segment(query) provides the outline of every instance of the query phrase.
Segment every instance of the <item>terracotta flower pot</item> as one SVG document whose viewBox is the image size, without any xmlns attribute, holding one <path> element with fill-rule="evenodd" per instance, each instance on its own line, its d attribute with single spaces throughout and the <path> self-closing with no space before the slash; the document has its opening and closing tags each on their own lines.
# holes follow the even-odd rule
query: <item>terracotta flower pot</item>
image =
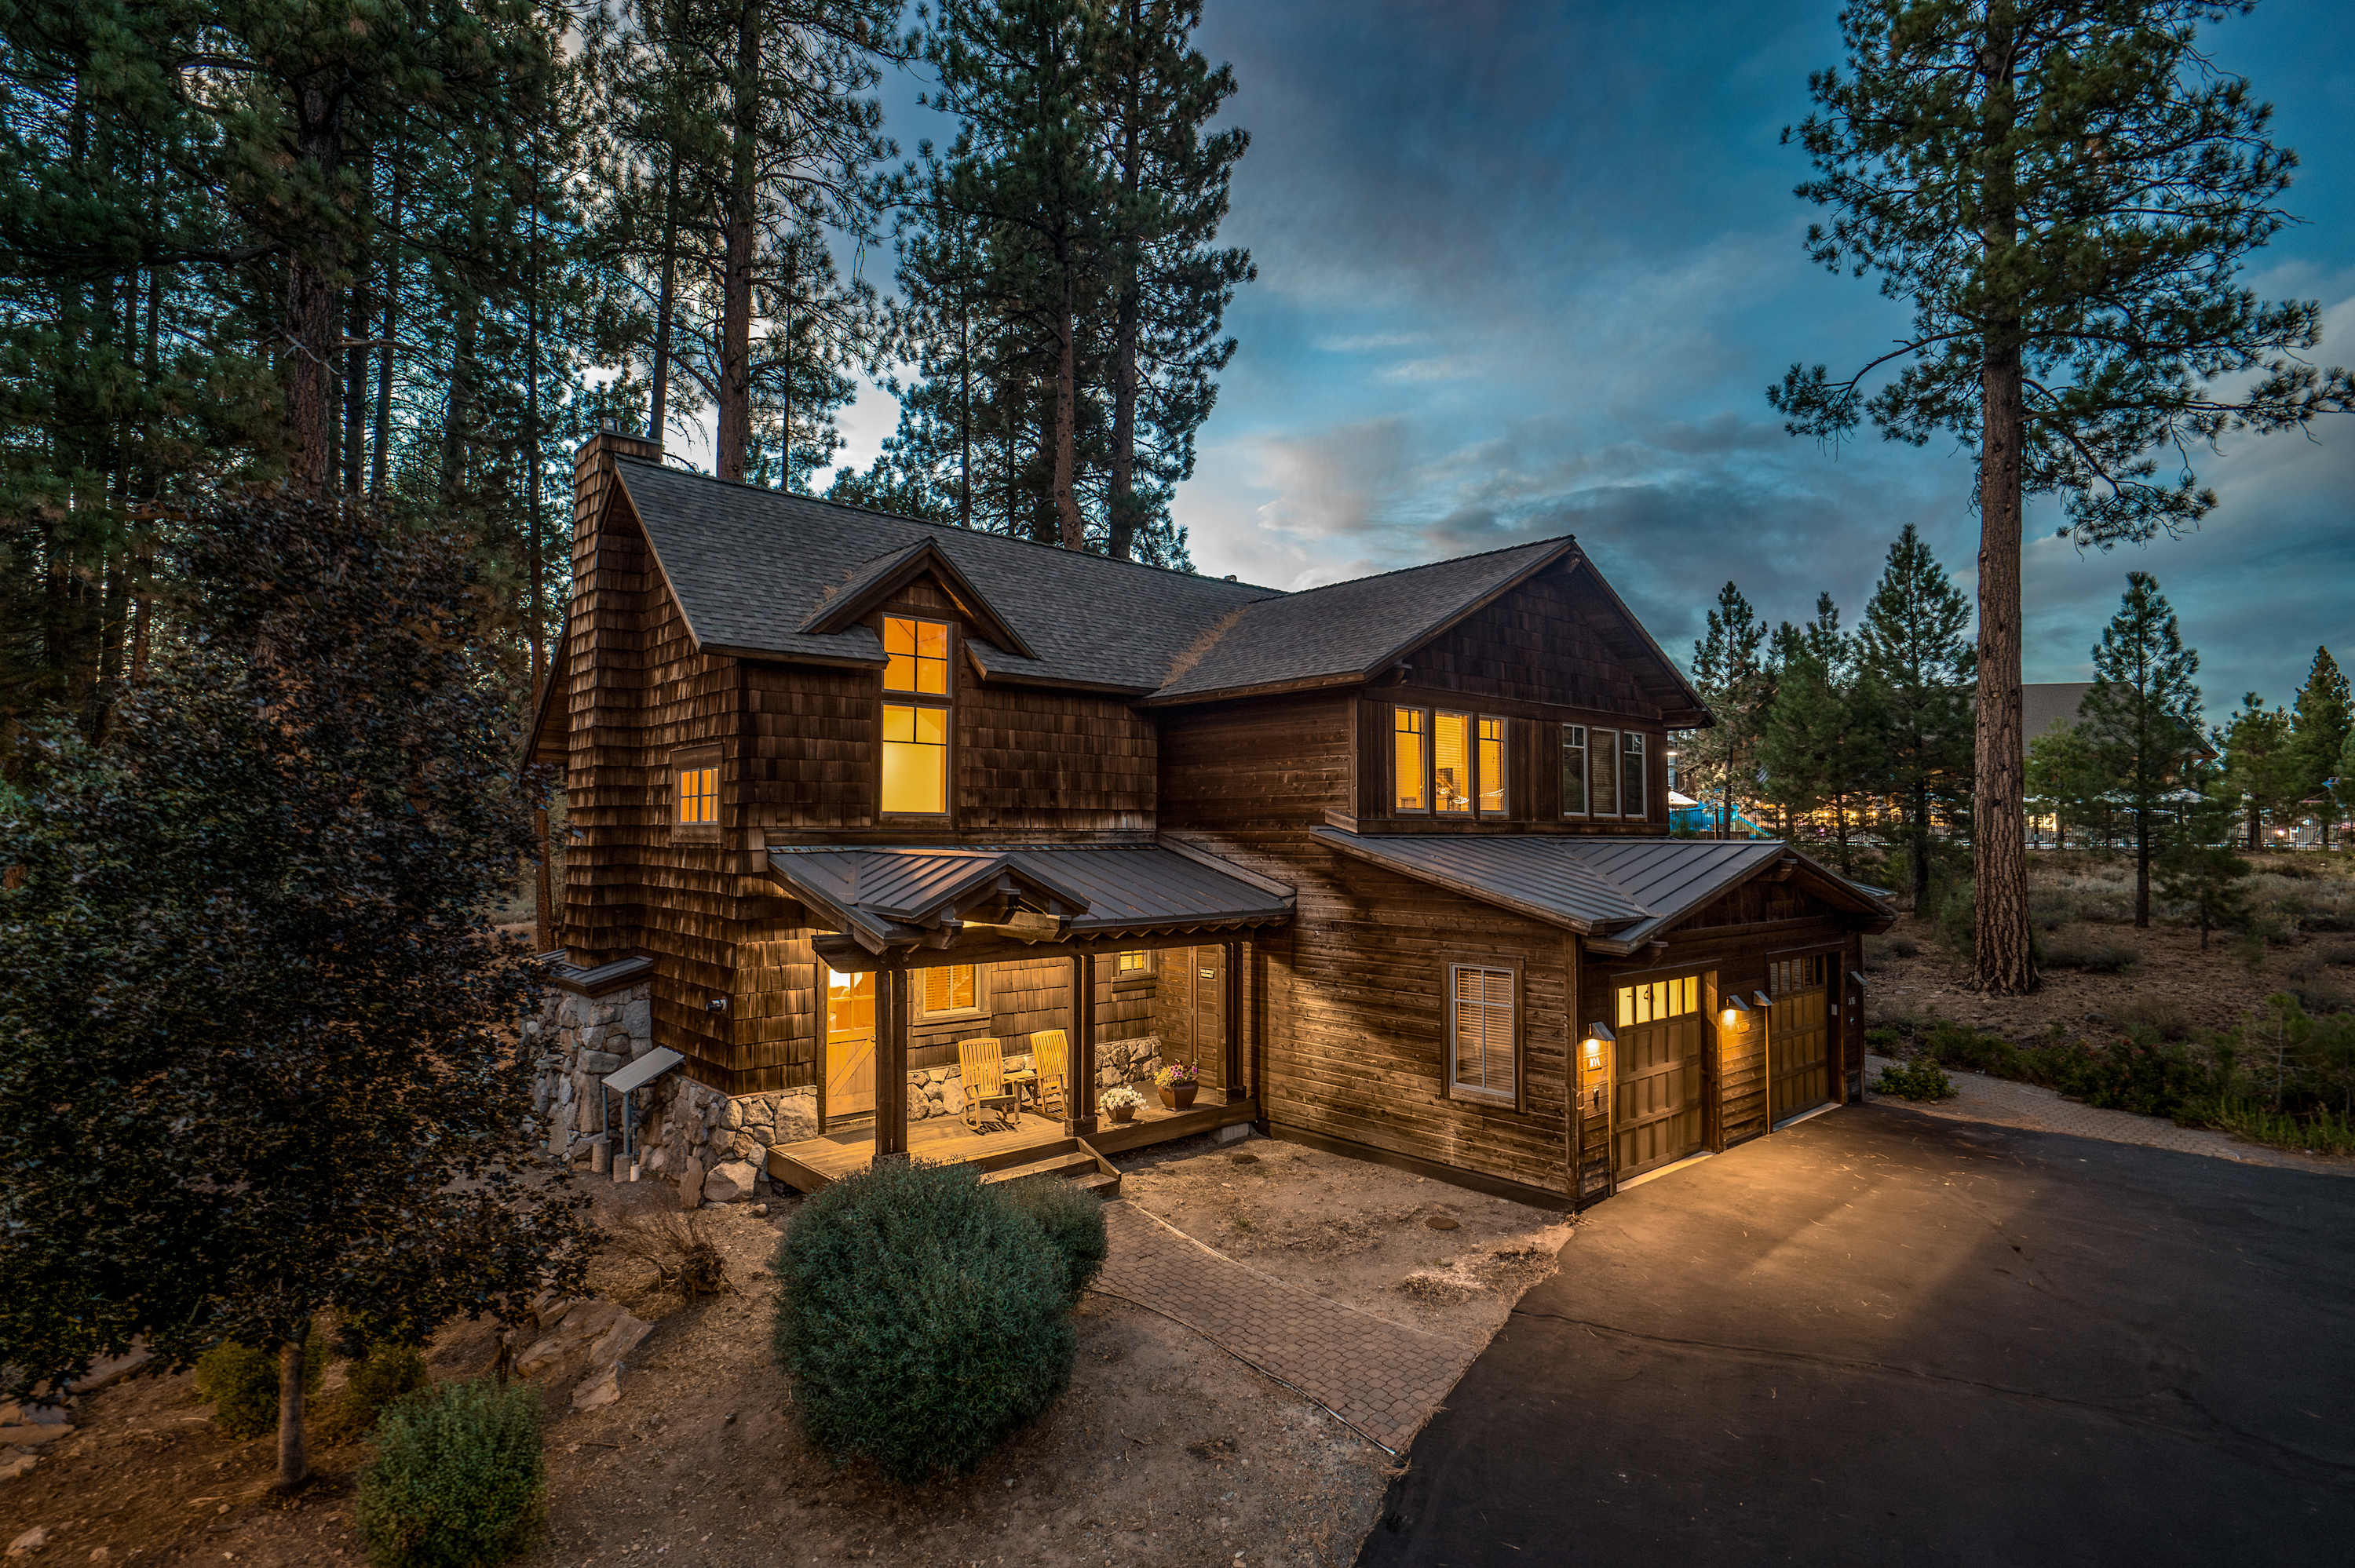
<svg viewBox="0 0 2355 1568">
<path fill-rule="evenodd" d="M 1109 1114 L 1115 1124 L 1127 1124 L 1135 1118 L 1136 1107 L 1124 1104 L 1111 1108 Z"/>
<path fill-rule="evenodd" d="M 1199 1086 L 1193 1083 L 1159 1088 L 1157 1093 L 1166 1107 L 1173 1110 L 1186 1108 L 1191 1106 L 1195 1099 Z"/>
</svg>

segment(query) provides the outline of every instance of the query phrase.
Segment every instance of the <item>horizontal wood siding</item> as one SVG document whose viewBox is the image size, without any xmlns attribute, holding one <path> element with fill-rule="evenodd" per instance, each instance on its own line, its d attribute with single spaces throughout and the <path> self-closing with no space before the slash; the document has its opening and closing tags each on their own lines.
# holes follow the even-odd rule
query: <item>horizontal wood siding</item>
<svg viewBox="0 0 2355 1568">
<path fill-rule="evenodd" d="M 1556 568 L 1523 584 L 1410 654 L 1413 683 L 1476 695 L 1576 708 L 1658 722 L 1661 710 L 1657 696 L 1648 693 L 1625 659 L 1625 636 L 1616 617 L 1592 586 Z"/>
<path fill-rule="evenodd" d="M 1295 885 L 1299 906 L 1294 926 L 1265 941 L 1268 994 L 1259 1014 L 1264 1032 L 1259 1098 L 1269 1121 L 1557 1192 L 1568 1192 L 1569 959 L 1563 932 L 1337 854 L 1295 833 L 1263 832 L 1210 836 L 1201 847 Z M 1519 966 L 1522 1107 L 1496 1106 L 1447 1096 L 1448 968 L 1455 962 Z"/>
<path fill-rule="evenodd" d="M 1328 810 L 1352 810 L 1351 694 L 1332 692 L 1163 711 L 1159 761 L 1160 823 L 1165 830 L 1222 831 L 1285 825 L 1321 826 Z"/>
</svg>

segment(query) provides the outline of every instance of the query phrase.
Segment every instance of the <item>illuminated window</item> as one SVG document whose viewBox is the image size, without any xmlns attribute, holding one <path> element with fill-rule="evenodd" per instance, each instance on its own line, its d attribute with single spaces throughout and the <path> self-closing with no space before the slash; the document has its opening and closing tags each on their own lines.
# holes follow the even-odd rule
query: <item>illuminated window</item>
<svg viewBox="0 0 2355 1568">
<path fill-rule="evenodd" d="M 1515 977 L 1512 969 L 1455 964 L 1451 967 L 1451 1086 L 1455 1094 L 1510 1103 L 1516 1098 L 1515 1063 Z"/>
<path fill-rule="evenodd" d="M 1474 804 L 1473 754 L 1471 738 L 1472 720 L 1469 715 L 1440 712 L 1433 716 L 1433 797 L 1435 808 L 1440 813 L 1471 813 Z"/>
<path fill-rule="evenodd" d="M 1590 731 L 1590 810 L 1597 817 L 1617 816 L 1619 812 L 1617 731 L 1597 729 Z"/>
<path fill-rule="evenodd" d="M 1478 721 L 1477 774 L 1478 778 L 1478 810 L 1481 815 L 1505 815 L 1508 805 L 1506 772 L 1506 720 L 1483 716 Z"/>
<path fill-rule="evenodd" d="M 1622 774 L 1621 797 L 1623 814 L 1636 819 L 1647 816 L 1646 736 L 1630 731 L 1622 737 L 1621 767 Z"/>
<path fill-rule="evenodd" d="M 940 695 L 948 694 L 949 651 L 949 627 L 944 623 L 902 617 L 886 617 L 883 623 L 883 637 L 887 661 L 885 685 L 886 691 Z"/>
<path fill-rule="evenodd" d="M 1700 1012 L 1700 976 L 1692 975 L 1617 988 L 1615 1026 L 1620 1028 L 1661 1022 Z"/>
<path fill-rule="evenodd" d="M 1428 777 L 1429 762 L 1429 715 L 1423 710 L 1399 706 L 1393 709 L 1394 810 L 1401 811 L 1422 811 L 1429 810 Z"/>
<path fill-rule="evenodd" d="M 718 768 L 716 765 L 677 768 L 674 799 L 675 822 L 678 824 L 715 824 L 718 821 Z"/>
<path fill-rule="evenodd" d="M 986 991 L 983 968 L 977 965 L 958 965 L 925 969 L 918 971 L 917 1001 L 919 1016 L 925 1019 L 977 1015 L 986 1009 Z"/>
<path fill-rule="evenodd" d="M 1561 728 L 1561 792 L 1562 814 L 1566 816 L 1583 815 L 1587 810 L 1587 731 L 1584 726 L 1565 724 Z"/>
<path fill-rule="evenodd" d="M 1152 954 L 1146 950 L 1126 950 L 1117 954 L 1116 975 L 1122 979 L 1149 974 L 1152 969 Z"/>
<path fill-rule="evenodd" d="M 887 703 L 882 707 L 882 753 L 881 810 L 887 814 L 944 815 L 947 810 L 948 709 Z"/>
</svg>

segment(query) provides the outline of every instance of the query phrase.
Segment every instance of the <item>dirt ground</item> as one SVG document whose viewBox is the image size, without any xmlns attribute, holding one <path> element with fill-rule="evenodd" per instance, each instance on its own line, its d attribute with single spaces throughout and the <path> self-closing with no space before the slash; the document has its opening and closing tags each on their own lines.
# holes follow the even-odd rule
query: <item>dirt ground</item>
<svg viewBox="0 0 2355 1568">
<path fill-rule="evenodd" d="M 570 1367 L 548 1378 L 550 1525 L 532 1565 L 650 1563 L 707 1568 L 862 1560 L 889 1564 L 1195 1565 L 1348 1563 L 1376 1517 L 1391 1460 L 1320 1409 L 1156 1314 L 1099 1296 L 1082 1301 L 1073 1385 L 1048 1414 L 969 1477 L 908 1490 L 857 1467 L 838 1472 L 803 1443 L 767 1342 L 774 1286 L 764 1269 L 794 1205 L 757 1219 L 745 1205 L 704 1211 L 699 1222 L 727 1258 L 738 1292 L 690 1306 L 649 1289 L 647 1268 L 609 1251 L 591 1282 L 656 1327 L 626 1361 L 618 1404 L 574 1414 Z M 1125 1194 L 1154 1213 L 1263 1271 L 1398 1321 L 1483 1344 L 1525 1287 L 1549 1271 L 1567 1231 L 1554 1215 L 1354 1160 L 1255 1139 L 1235 1147 L 1189 1139 L 1126 1161 Z M 353 1475 L 368 1456 L 358 1444 L 314 1451 L 319 1479 L 293 1501 L 270 1497 L 272 1443 L 223 1440 L 186 1376 L 130 1380 L 77 1403 L 75 1433 L 50 1445 L 30 1473 L 0 1484 L 0 1543 L 38 1525 L 49 1533 L 37 1563 L 288 1565 L 362 1562 L 349 1521 Z M 482 1375 L 496 1353 L 487 1324 L 445 1332 L 430 1356 L 437 1379 Z M 666 1185 L 599 1186 L 600 1218 L 609 1224 L 674 1202 Z"/>
</svg>

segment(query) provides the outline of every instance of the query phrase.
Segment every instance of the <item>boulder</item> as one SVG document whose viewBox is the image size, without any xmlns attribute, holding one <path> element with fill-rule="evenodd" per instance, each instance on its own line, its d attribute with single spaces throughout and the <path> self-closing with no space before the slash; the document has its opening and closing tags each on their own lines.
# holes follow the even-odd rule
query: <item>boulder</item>
<svg viewBox="0 0 2355 1568">
<path fill-rule="evenodd" d="M 715 1202 L 733 1202 L 751 1196 L 758 1175 L 758 1170 L 750 1160 L 730 1160 L 714 1167 L 703 1179 L 703 1196 L 706 1201 Z"/>
<path fill-rule="evenodd" d="M 0 1462 L 0 1484 L 13 1480 L 27 1473 L 37 1466 L 38 1460 L 36 1455 L 29 1453 L 20 1453 L 16 1457 Z"/>
<path fill-rule="evenodd" d="M 576 1413 L 597 1409 L 618 1402 L 620 1395 L 618 1384 L 619 1367 L 608 1366 L 583 1378 L 574 1390 L 571 1398 L 571 1409 Z"/>
<path fill-rule="evenodd" d="M 639 1039 L 651 1040 L 651 1004 L 649 1000 L 642 999 L 630 1001 L 622 1010 L 622 1022 L 630 1034 Z"/>
<path fill-rule="evenodd" d="M 589 1349 L 589 1362 L 592 1367 L 616 1364 L 640 1343 L 651 1331 L 653 1325 L 624 1311 L 620 1313 L 607 1329 Z"/>
<path fill-rule="evenodd" d="M 6 1551 L 6 1558 L 13 1559 L 30 1556 L 43 1550 L 48 1543 L 49 1532 L 46 1527 L 36 1526 L 22 1532 L 12 1541 Z"/>
<path fill-rule="evenodd" d="M 0 1446 L 14 1446 L 23 1447 L 39 1446 L 72 1434 L 78 1429 L 70 1425 L 26 1425 L 0 1426 Z"/>
<path fill-rule="evenodd" d="M 617 1071 L 624 1065 L 625 1057 L 607 1050 L 582 1050 L 575 1059 L 579 1071 L 601 1077 Z"/>
<path fill-rule="evenodd" d="M 683 1160 L 677 1177 L 682 1209 L 692 1210 L 699 1206 L 710 1194 L 711 1182 L 700 1160 L 690 1158 Z"/>
<path fill-rule="evenodd" d="M 965 1098 L 962 1086 L 961 1077 L 953 1075 L 945 1079 L 941 1086 L 940 1106 L 942 1114 L 947 1116 L 962 1116 Z"/>
</svg>

